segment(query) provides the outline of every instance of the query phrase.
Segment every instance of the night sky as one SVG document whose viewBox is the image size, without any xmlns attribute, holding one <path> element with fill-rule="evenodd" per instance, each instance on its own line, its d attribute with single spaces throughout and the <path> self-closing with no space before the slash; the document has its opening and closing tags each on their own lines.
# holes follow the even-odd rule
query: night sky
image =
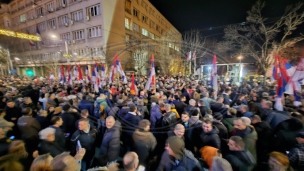
<svg viewBox="0 0 304 171">
<path fill-rule="evenodd" d="M 215 29 L 213 27 L 211 32 L 210 29 L 212 27 L 223 26 L 231 24 L 241 23 L 246 20 L 247 12 L 257 0 L 149 0 L 171 23 L 182 33 L 187 30 L 194 29 L 199 29 L 203 30 L 204 34 L 207 36 L 222 32 L 222 29 Z M 304 2 L 304 0 L 266 0 L 266 5 L 265 9 L 262 13 L 268 18 L 274 18 L 282 15 L 287 5 L 292 4 L 299 2 Z"/>
</svg>

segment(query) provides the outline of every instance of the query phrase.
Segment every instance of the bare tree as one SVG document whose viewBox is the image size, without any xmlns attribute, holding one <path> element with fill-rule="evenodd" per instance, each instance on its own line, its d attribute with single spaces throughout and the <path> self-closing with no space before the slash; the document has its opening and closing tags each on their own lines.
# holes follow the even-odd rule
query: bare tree
<svg viewBox="0 0 304 171">
<path fill-rule="evenodd" d="M 251 57 L 255 59 L 262 74 L 266 74 L 267 69 L 271 66 L 274 60 L 273 54 L 278 53 L 282 50 L 293 45 L 298 42 L 304 39 L 304 35 L 302 34 L 296 36 L 292 34 L 296 30 L 299 25 L 303 23 L 304 19 L 304 12 L 299 14 L 299 11 L 303 4 L 300 3 L 293 5 L 287 7 L 284 14 L 280 18 L 276 20 L 271 20 L 266 18 L 262 15 L 262 11 L 265 6 L 265 2 L 259 1 L 247 12 L 248 14 L 245 22 L 240 25 L 230 25 L 224 29 L 225 34 L 224 36 L 224 40 L 218 44 L 218 52 L 222 53 L 224 52 L 228 53 L 232 56 L 236 56 L 243 55 L 246 57 Z"/>
</svg>

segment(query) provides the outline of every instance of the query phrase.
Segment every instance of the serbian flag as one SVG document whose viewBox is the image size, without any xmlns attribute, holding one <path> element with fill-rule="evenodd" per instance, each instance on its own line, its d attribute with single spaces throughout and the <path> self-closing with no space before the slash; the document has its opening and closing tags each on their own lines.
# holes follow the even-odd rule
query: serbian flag
<svg viewBox="0 0 304 171">
<path fill-rule="evenodd" d="M 76 66 L 78 67 L 78 77 L 80 81 L 80 83 L 83 83 L 82 71 L 80 65 Z"/>
<path fill-rule="evenodd" d="M 41 42 L 41 44 L 44 45 L 44 43 L 41 37 L 41 35 L 37 24 L 36 26 L 36 34 L 39 38 L 40 36 Z"/>
<path fill-rule="evenodd" d="M 71 66 L 69 65 L 67 69 L 68 71 L 67 70 L 68 74 L 68 82 L 67 80 L 68 84 L 73 85 L 71 73 Z"/>
<path fill-rule="evenodd" d="M 151 63 L 151 65 L 149 75 L 148 80 L 145 86 L 145 89 L 148 90 L 149 90 L 149 88 L 153 85 L 155 85 L 155 75 L 156 77 L 154 62 L 154 54 L 152 54 Z"/>
<path fill-rule="evenodd" d="M 92 70 L 92 80 L 94 87 L 95 92 L 99 92 L 98 84 L 97 83 L 97 79 L 95 71 L 95 67 L 93 67 Z"/>
<path fill-rule="evenodd" d="M 137 88 L 135 84 L 135 81 L 134 74 L 132 74 L 131 81 L 131 85 L 130 94 L 135 95 L 137 95 Z"/>
<path fill-rule="evenodd" d="M 275 65 L 276 69 L 274 73 L 274 78 L 278 81 L 277 86 L 277 96 L 275 102 L 274 108 L 278 111 L 283 111 L 283 106 L 282 99 L 286 90 L 286 86 L 290 79 L 289 75 L 287 74 L 286 65 L 286 61 L 281 59 L 278 55 L 275 58 Z"/>
<path fill-rule="evenodd" d="M 60 82 L 62 83 L 66 83 L 66 79 L 64 71 L 64 67 L 63 64 L 60 68 Z"/>
<path fill-rule="evenodd" d="M 85 68 L 86 82 L 89 83 L 91 79 L 90 77 L 89 68 L 88 70 L 88 66 L 87 64 Z"/>
<path fill-rule="evenodd" d="M 109 83 L 115 82 L 114 81 L 115 73 L 115 69 L 114 65 L 112 65 L 109 73 Z"/>
<path fill-rule="evenodd" d="M 187 56 L 187 60 L 191 60 L 191 52 L 192 51 L 188 52 Z"/>
<path fill-rule="evenodd" d="M 94 70 L 95 72 L 96 82 L 99 87 L 101 87 L 100 75 L 99 74 L 98 64 L 99 63 L 95 62 Z"/>
<path fill-rule="evenodd" d="M 213 59 L 212 63 L 211 78 L 210 80 L 211 88 L 212 86 L 215 92 L 218 92 L 218 86 L 217 82 L 218 84 L 217 77 L 217 68 L 216 61 L 217 63 L 216 57 L 215 53 Z"/>
<path fill-rule="evenodd" d="M 78 76 L 78 67 L 76 66 L 74 66 L 74 72 L 73 73 L 74 77 L 74 81 L 77 81 L 78 79 L 77 80 Z"/>
<path fill-rule="evenodd" d="M 101 84 L 104 85 L 106 84 L 106 79 L 105 66 L 106 65 L 102 64 L 101 69 Z"/>
<path fill-rule="evenodd" d="M 127 83 L 127 79 L 125 74 L 123 70 L 120 62 L 118 58 L 118 55 L 115 55 L 115 60 L 114 58 L 115 62 L 116 66 L 115 66 L 118 72 L 121 74 L 123 83 Z"/>
<path fill-rule="evenodd" d="M 194 51 L 193 54 L 193 60 L 196 60 L 196 51 Z"/>
</svg>

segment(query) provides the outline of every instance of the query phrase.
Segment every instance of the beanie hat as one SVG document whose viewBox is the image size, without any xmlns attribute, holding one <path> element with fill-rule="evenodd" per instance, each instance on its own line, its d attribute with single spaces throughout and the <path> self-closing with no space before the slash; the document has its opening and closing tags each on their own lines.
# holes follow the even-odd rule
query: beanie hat
<svg viewBox="0 0 304 171">
<path fill-rule="evenodd" d="M 181 159 L 184 153 L 185 144 L 183 139 L 180 138 L 176 136 L 172 136 L 167 139 L 167 144 L 168 142 L 169 146 L 175 155 L 175 158 L 179 160 Z"/>
</svg>

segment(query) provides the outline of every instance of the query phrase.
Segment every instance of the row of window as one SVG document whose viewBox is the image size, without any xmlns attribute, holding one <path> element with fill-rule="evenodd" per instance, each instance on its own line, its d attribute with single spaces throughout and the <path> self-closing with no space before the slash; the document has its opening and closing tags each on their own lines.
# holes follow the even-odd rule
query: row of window
<svg viewBox="0 0 304 171">
<path fill-rule="evenodd" d="M 101 26 L 96 26 L 94 27 L 88 28 L 87 31 L 88 38 L 92 38 L 101 36 Z M 73 40 L 81 40 L 85 39 L 85 30 L 77 30 L 72 32 Z M 60 35 L 61 40 L 64 40 L 68 41 L 72 40 L 71 37 L 71 33 L 65 33 Z"/>
<path fill-rule="evenodd" d="M 19 25 L 17 24 L 25 22 L 28 20 L 34 19 L 38 17 L 43 16 L 47 13 L 43 12 L 45 11 L 43 7 L 39 7 L 34 10 L 31 10 L 25 13 L 24 13 L 17 17 L 13 18 L 13 21 L 15 25 Z M 70 22 L 71 21 L 75 22 L 82 21 L 84 18 L 83 10 L 82 9 L 70 13 L 70 15 L 68 14 L 58 17 L 60 25 L 65 25 L 65 24 Z M 87 17 L 92 17 L 97 16 L 101 14 L 100 5 L 101 4 L 99 4 L 86 8 L 86 13 Z"/>
<path fill-rule="evenodd" d="M 134 23 L 133 24 L 133 29 L 132 26 L 131 19 L 127 18 L 125 18 L 125 28 L 130 29 L 128 30 L 132 30 L 132 29 L 137 32 L 140 32 L 140 26 L 138 24 Z M 148 33 L 148 31 L 146 29 L 142 28 L 142 34 L 145 36 L 149 36 Z M 165 32 L 157 25 L 156 30 L 162 34 Z M 150 38 L 154 39 L 154 34 L 152 33 L 150 33 Z"/>
</svg>

